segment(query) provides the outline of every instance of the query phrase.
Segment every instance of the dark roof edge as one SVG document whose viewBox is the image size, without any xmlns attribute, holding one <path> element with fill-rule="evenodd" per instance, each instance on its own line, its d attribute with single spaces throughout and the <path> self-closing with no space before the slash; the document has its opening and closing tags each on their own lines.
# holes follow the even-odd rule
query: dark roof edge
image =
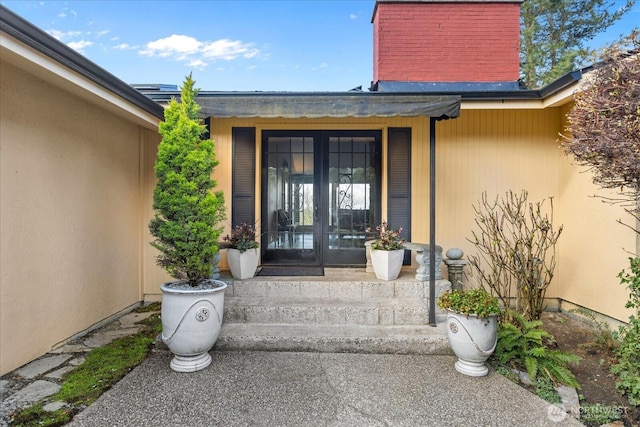
<svg viewBox="0 0 640 427">
<path fill-rule="evenodd" d="M 584 73 L 589 71 L 592 67 L 588 67 L 583 69 L 569 72 L 543 87 L 538 89 L 496 90 L 445 90 L 421 91 L 420 93 L 432 95 L 441 95 L 456 94 L 461 96 L 462 101 L 469 100 L 481 100 L 485 101 L 496 100 L 543 100 L 553 95 L 579 81 Z M 392 93 L 416 93 L 411 88 L 411 82 L 407 82 L 406 90 L 395 92 L 384 91 L 379 93 L 391 94 Z M 377 82 L 372 87 L 372 91 L 376 91 L 378 84 L 383 82 Z"/>
<path fill-rule="evenodd" d="M 439 94 L 427 92 L 379 92 L 373 91 L 365 92 L 343 91 L 328 91 L 324 92 L 304 91 L 297 92 L 279 91 L 214 91 L 200 90 L 196 98 L 222 97 L 233 97 L 237 98 L 258 97 L 265 97 L 280 98 L 289 97 L 302 98 L 307 97 L 330 98 L 347 98 L 386 97 L 405 97 L 442 96 L 452 98 L 459 97 L 459 93 L 443 93 Z M 165 90 L 161 91 L 153 90 L 141 90 L 142 93 L 157 102 L 168 102 L 173 98 L 180 99 L 180 90 Z"/>
<path fill-rule="evenodd" d="M 155 102 L 143 95 L 135 89 L 75 51 L 5 7 L 0 4 L 0 30 L 23 43 L 107 90 L 160 119 L 164 118 L 164 109 Z"/>
<path fill-rule="evenodd" d="M 201 114 L 205 117 L 225 118 L 229 117 L 248 118 L 258 117 L 267 118 L 283 117 L 281 118 L 366 117 L 385 117 L 400 116 L 404 117 L 429 116 L 437 120 L 458 117 L 460 105 L 460 95 L 450 94 L 438 96 L 424 93 L 336 92 L 226 92 L 200 91 L 196 99 L 201 108 Z M 144 93 L 159 103 L 169 102 L 172 98 L 179 98 L 177 91 L 152 91 Z"/>
</svg>

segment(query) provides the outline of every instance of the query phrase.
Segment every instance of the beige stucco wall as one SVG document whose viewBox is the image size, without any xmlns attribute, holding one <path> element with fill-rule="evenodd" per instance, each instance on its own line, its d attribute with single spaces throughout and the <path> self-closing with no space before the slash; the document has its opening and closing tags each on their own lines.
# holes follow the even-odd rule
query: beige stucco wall
<svg viewBox="0 0 640 427">
<path fill-rule="evenodd" d="M 560 166 L 560 196 L 563 202 L 560 209 L 561 218 L 568 224 L 560 243 L 562 254 L 561 278 L 562 286 L 559 290 L 558 296 L 570 302 L 623 321 L 627 321 L 633 310 L 624 308 L 629 294 L 617 276 L 621 270 L 629 268 L 628 258 L 636 254 L 640 254 L 640 236 L 616 221 L 621 220 L 630 225 L 635 225 L 633 218 L 626 214 L 621 206 L 605 203 L 603 198 L 618 198 L 613 191 L 599 189 L 592 181 L 592 174 L 584 167 L 577 166 L 571 157 L 563 156 Z M 563 109 L 563 113 L 568 111 L 569 105 Z"/>
<path fill-rule="evenodd" d="M 557 143 L 566 108 L 520 108 L 514 109 L 485 109 L 463 108 L 458 119 L 438 122 L 436 127 L 437 153 L 437 221 L 436 240 L 443 248 L 460 247 L 469 255 L 474 248 L 466 239 L 470 237 L 474 219 L 473 206 L 485 190 L 492 198 L 509 190 L 528 190 L 530 202 L 554 197 L 555 224 L 565 226 L 559 243 L 556 276 L 546 296 L 553 299 L 560 298 L 592 309 L 620 320 L 626 320 L 629 312 L 623 308 L 627 295 L 617 283 L 616 275 L 626 264 L 626 256 L 620 248 L 636 248 L 636 236 L 615 223 L 621 211 L 589 198 L 594 189 L 585 175 L 569 162 Z M 429 118 L 395 118 L 286 120 L 282 119 L 212 119 L 211 135 L 216 142 L 219 165 L 214 175 L 218 182 L 218 188 L 231 195 L 232 127 L 255 127 L 257 139 L 257 161 L 256 168 L 260 169 L 260 136 L 262 130 L 287 129 L 379 129 L 383 131 L 383 164 L 386 156 L 386 131 L 388 127 L 412 127 L 412 241 L 429 242 Z M 159 285 L 164 278 L 161 273 L 149 274 L 144 286 L 146 299 L 159 299 Z M 256 175 L 256 218 L 260 217 L 260 174 Z M 383 167 L 383 213 L 386 212 L 386 168 Z M 146 265 L 152 266 L 153 252 L 147 249 Z M 606 298 L 602 296 L 604 282 L 609 283 Z M 232 208 L 227 201 L 228 217 Z M 221 267 L 227 266 L 223 255 Z"/>
<path fill-rule="evenodd" d="M 157 131 L 148 130 L 33 75 L 3 60 L 0 66 L 0 109 L 2 116 L 0 124 L 0 221 L 1 239 L 0 262 L 1 270 L 0 303 L 0 375 L 5 373 L 41 355 L 63 340 L 142 300 L 141 261 L 142 216 L 147 200 L 141 186 L 144 153 L 150 149 L 147 145 L 158 141 Z"/>
</svg>

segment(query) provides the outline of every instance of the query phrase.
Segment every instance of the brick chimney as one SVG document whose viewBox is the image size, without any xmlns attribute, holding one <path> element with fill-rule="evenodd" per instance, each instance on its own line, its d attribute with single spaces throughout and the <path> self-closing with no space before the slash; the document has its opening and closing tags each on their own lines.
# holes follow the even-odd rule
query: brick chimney
<svg viewBox="0 0 640 427">
<path fill-rule="evenodd" d="M 516 82 L 519 77 L 519 32 L 520 0 L 377 0 L 372 19 L 374 30 L 374 67 L 373 84 L 382 81 L 417 82 Z"/>
</svg>

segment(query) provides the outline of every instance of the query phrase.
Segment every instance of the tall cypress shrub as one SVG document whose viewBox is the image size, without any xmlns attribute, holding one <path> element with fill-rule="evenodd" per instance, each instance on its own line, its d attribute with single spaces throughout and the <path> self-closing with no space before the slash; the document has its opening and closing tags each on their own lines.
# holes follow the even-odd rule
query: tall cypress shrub
<svg viewBox="0 0 640 427">
<path fill-rule="evenodd" d="M 155 173 L 158 182 L 154 190 L 153 203 L 155 214 L 149 225 L 150 232 L 156 239 L 150 244 L 161 252 L 157 257 L 157 264 L 165 269 L 174 278 L 187 281 L 191 286 L 195 286 L 212 275 L 213 260 L 218 250 L 218 240 L 223 228 L 217 225 L 225 219 L 224 196 L 221 191 L 214 191 L 217 184 L 210 176 L 218 162 L 215 157 L 214 142 L 210 139 L 201 139 L 206 130 L 198 115 L 200 107 L 195 100 L 198 90 L 194 88 L 195 81 L 188 75 L 182 87 L 180 103 L 173 97 L 165 111 L 165 120 L 159 124 L 159 131 L 162 137 L 155 165 Z"/>
</svg>

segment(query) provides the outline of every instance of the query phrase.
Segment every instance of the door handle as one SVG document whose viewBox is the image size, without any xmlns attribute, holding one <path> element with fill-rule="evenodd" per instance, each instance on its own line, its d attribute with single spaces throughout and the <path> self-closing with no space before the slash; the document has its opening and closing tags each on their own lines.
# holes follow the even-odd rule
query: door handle
<svg viewBox="0 0 640 427">
<path fill-rule="evenodd" d="M 318 205 L 316 202 L 314 205 L 314 221 L 318 221 Z"/>
</svg>

